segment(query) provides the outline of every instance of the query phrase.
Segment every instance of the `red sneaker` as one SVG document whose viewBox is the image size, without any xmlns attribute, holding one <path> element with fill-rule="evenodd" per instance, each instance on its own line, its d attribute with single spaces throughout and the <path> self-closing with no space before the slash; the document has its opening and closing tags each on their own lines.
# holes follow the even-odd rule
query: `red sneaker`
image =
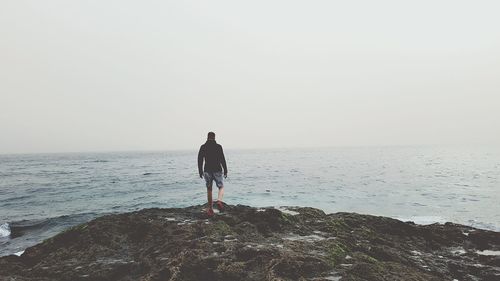
<svg viewBox="0 0 500 281">
<path fill-rule="evenodd" d="M 223 212 L 224 208 L 223 202 L 221 201 L 217 201 L 217 207 L 220 212 Z"/>
<path fill-rule="evenodd" d="M 209 218 L 210 217 L 214 216 L 214 212 L 212 208 L 210 208 L 207 210 L 207 214 Z"/>
</svg>

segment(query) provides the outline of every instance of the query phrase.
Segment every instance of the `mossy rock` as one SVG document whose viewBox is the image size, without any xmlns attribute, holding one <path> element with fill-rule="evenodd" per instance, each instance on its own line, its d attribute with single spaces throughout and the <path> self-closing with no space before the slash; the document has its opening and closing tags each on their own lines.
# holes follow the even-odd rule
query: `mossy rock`
<svg viewBox="0 0 500 281">
<path fill-rule="evenodd" d="M 297 218 L 294 215 L 285 213 L 281 213 L 281 220 L 286 224 L 293 224 L 297 222 Z"/>
<path fill-rule="evenodd" d="M 332 266 L 336 266 L 336 265 L 340 264 L 347 254 L 348 254 L 349 250 L 347 246 L 339 242 L 335 242 L 331 244 L 330 244 L 327 250 L 327 256 L 328 260 Z"/>
<path fill-rule="evenodd" d="M 235 233 L 227 223 L 221 220 L 213 222 L 207 229 L 206 232 L 207 236 L 212 236 L 210 237 L 217 236 L 222 236 L 231 235 L 235 234 Z"/>
</svg>

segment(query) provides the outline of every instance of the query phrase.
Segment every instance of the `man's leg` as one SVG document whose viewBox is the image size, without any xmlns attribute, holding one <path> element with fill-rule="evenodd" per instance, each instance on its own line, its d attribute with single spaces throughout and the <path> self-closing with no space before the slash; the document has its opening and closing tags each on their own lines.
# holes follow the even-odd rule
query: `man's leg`
<svg viewBox="0 0 500 281">
<path fill-rule="evenodd" d="M 218 201 L 221 202 L 223 201 L 224 190 L 224 186 L 221 186 L 218 191 Z"/>
<path fill-rule="evenodd" d="M 224 206 L 222 202 L 224 193 L 224 186 L 220 186 L 218 192 L 218 196 L 217 207 L 220 212 L 223 212 L 224 210 Z"/>
<path fill-rule="evenodd" d="M 217 207 L 221 213 L 224 209 L 224 206 L 222 202 L 224 193 L 224 186 L 221 172 L 219 172 L 214 174 L 214 178 L 217 186 L 219 190 L 218 191 L 218 196 Z"/>
<path fill-rule="evenodd" d="M 216 172 L 218 173 L 214 173 L 214 179 L 219 190 L 218 191 L 218 202 L 222 202 L 224 193 L 224 188 L 223 177 L 221 172 Z"/>
<path fill-rule="evenodd" d="M 207 213 L 209 217 L 214 215 L 213 214 L 212 189 L 213 178 L 212 177 L 209 173 L 205 172 L 204 175 L 206 182 L 207 192 L 207 196 L 208 206 Z"/>
<path fill-rule="evenodd" d="M 212 188 L 210 187 L 211 188 L 207 188 L 207 196 L 209 210 L 210 209 L 214 208 L 211 206 L 213 206 L 212 197 Z"/>
</svg>

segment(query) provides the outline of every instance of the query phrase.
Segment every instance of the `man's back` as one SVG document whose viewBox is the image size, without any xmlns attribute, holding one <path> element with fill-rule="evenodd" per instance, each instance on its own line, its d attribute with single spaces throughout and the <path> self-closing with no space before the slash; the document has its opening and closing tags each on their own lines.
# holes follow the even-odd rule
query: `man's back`
<svg viewBox="0 0 500 281">
<path fill-rule="evenodd" d="M 207 140 L 207 142 L 201 146 L 199 151 L 198 158 L 198 166 L 200 174 L 204 171 L 207 172 L 220 172 L 224 169 L 224 174 L 227 174 L 227 167 L 222 147 L 219 143 L 218 145 L 215 140 Z M 205 162 L 204 168 L 202 171 L 203 159 Z"/>
</svg>

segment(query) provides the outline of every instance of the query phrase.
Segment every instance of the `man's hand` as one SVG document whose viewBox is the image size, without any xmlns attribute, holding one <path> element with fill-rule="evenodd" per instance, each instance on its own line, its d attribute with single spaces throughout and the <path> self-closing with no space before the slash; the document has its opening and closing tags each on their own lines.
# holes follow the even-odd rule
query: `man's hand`
<svg viewBox="0 0 500 281">
<path fill-rule="evenodd" d="M 224 173 L 224 178 L 227 178 L 227 173 Z"/>
</svg>

